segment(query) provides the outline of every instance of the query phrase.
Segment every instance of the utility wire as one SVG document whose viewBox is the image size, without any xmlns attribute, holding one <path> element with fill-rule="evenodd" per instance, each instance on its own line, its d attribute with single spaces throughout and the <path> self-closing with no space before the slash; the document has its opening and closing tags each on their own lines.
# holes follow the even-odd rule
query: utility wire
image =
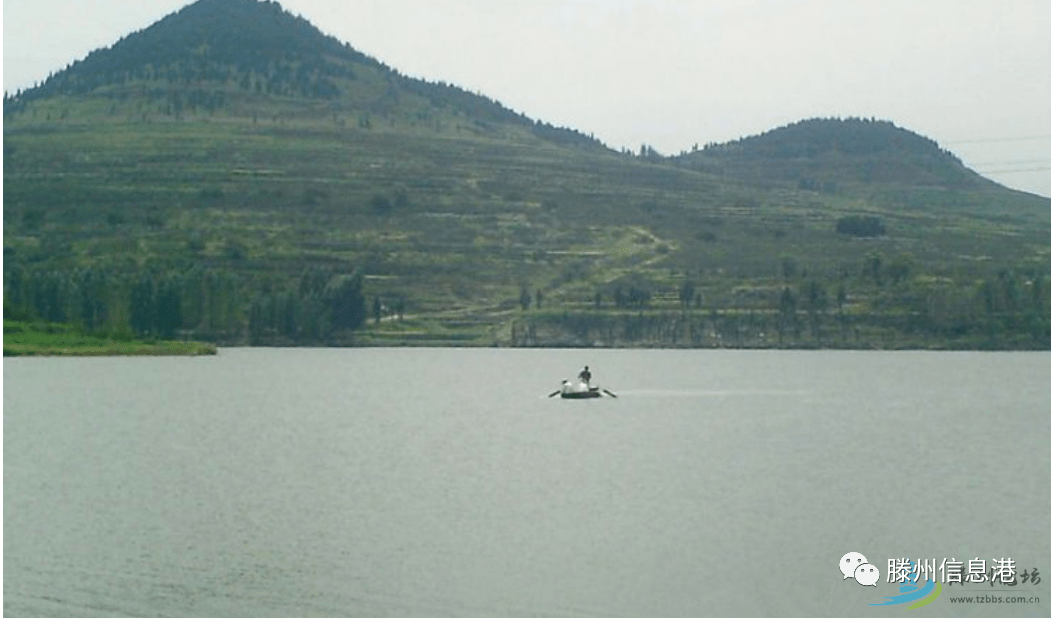
<svg viewBox="0 0 1051 618">
<path fill-rule="evenodd" d="M 1005 169 L 999 170 L 995 169 L 989 170 L 990 169 L 978 170 L 983 174 L 1000 174 L 1023 173 L 1030 173 L 1047 171 L 1051 171 L 1051 166 L 1046 167 L 1026 168 Z"/>
<path fill-rule="evenodd" d="M 1051 164 L 1051 158 L 1041 158 L 1037 159 L 1012 160 L 976 162 L 972 165 L 981 166 L 1005 166 L 1028 165 L 1038 165 Z"/>
<path fill-rule="evenodd" d="M 986 143 L 1029 141 L 1051 140 L 1051 135 L 1035 135 L 1031 136 L 996 137 L 990 138 L 982 138 L 955 140 L 945 141 L 944 144 L 963 144 Z"/>
</svg>

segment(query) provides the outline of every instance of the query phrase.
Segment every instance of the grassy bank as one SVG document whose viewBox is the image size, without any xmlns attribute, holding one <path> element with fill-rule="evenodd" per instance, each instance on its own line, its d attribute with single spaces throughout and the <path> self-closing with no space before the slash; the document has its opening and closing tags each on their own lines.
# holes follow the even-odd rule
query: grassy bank
<svg viewBox="0 0 1051 618">
<path fill-rule="evenodd" d="M 4 319 L 3 356 L 95 356 L 118 355 L 212 355 L 217 353 L 216 346 L 208 343 L 175 341 L 146 341 L 131 339 L 115 339 L 83 333 L 71 325 L 40 322 L 22 322 Z"/>
</svg>

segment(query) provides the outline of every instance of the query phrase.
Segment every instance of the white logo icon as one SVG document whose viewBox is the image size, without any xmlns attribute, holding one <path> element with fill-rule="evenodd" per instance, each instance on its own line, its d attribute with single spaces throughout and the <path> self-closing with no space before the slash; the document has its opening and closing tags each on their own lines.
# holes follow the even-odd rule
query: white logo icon
<svg viewBox="0 0 1051 618">
<path fill-rule="evenodd" d="M 878 568 L 868 562 L 866 558 L 860 553 L 856 552 L 849 552 L 842 557 L 839 564 L 844 579 L 850 578 L 854 578 L 859 584 L 867 586 L 875 586 L 880 576 Z"/>
</svg>

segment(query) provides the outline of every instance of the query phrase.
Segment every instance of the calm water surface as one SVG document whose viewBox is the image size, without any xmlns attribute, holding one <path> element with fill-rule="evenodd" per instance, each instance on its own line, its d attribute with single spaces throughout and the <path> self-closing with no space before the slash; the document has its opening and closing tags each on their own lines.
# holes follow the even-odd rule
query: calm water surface
<svg viewBox="0 0 1051 618">
<path fill-rule="evenodd" d="M 412 349 L 310 350 L 224 349 L 214 358 L 4 359 L 4 609 L 7 616 L 215 616 L 556 617 L 825 616 L 890 614 L 905 607 L 868 607 L 899 590 L 885 578 L 887 558 L 1014 559 L 1020 569 L 1040 568 L 1042 583 L 1017 587 L 1042 605 L 950 605 L 948 592 L 920 612 L 927 616 L 1051 616 L 1051 353 L 428 350 Z M 619 398 L 572 402 L 546 396 L 585 364 Z M 849 551 L 860 551 L 884 573 L 876 589 L 843 579 L 837 563 Z"/>
</svg>

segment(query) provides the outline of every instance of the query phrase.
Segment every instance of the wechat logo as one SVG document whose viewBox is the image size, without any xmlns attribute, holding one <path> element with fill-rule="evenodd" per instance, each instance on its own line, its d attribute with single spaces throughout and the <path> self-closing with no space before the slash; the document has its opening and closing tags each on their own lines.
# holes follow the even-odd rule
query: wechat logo
<svg viewBox="0 0 1051 618">
<path fill-rule="evenodd" d="M 840 570 L 843 574 L 843 579 L 852 578 L 860 584 L 866 586 L 875 586 L 880 576 L 878 568 L 868 562 L 866 558 L 860 553 L 856 552 L 849 552 L 842 557 L 839 564 Z"/>
</svg>

